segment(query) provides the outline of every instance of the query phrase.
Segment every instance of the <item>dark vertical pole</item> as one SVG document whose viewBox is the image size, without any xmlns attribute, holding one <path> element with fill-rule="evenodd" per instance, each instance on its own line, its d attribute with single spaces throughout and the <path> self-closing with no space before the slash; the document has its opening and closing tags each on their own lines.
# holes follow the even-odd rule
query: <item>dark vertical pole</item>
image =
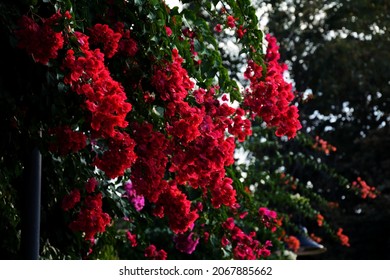
<svg viewBox="0 0 390 280">
<path fill-rule="evenodd" d="M 41 183 L 42 161 L 42 157 L 38 148 L 34 148 L 30 155 L 28 156 L 25 168 L 25 182 L 23 188 L 23 194 L 24 198 L 23 203 L 24 212 L 22 215 L 22 224 L 21 247 L 23 259 L 32 260 L 36 260 L 39 258 L 40 236 L 40 218 L 41 196 Z"/>
</svg>

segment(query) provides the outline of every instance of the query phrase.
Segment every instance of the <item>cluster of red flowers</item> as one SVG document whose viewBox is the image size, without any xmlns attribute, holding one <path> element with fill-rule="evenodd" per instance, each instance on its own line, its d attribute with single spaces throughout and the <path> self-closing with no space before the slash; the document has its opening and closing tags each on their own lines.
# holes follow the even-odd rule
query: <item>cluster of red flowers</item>
<svg viewBox="0 0 390 280">
<path fill-rule="evenodd" d="M 69 227 L 74 231 L 79 231 L 84 233 L 85 240 L 93 241 L 97 233 L 101 233 L 105 232 L 105 228 L 110 224 L 111 220 L 110 216 L 102 211 L 102 195 L 101 193 L 94 195 L 92 194 L 95 190 L 98 183 L 95 178 L 90 178 L 85 185 L 85 189 L 88 194 L 82 202 L 81 199 L 81 194 L 79 189 L 74 189 L 67 195 L 63 198 L 62 203 L 62 207 L 64 211 L 68 211 L 75 208 L 80 202 L 80 209 L 75 220 L 70 223 Z"/>
<path fill-rule="evenodd" d="M 231 29 L 233 29 L 237 27 L 236 20 L 237 22 L 238 18 L 234 18 L 234 16 L 230 15 L 229 14 L 226 18 L 225 26 L 226 26 Z M 245 34 L 247 31 L 247 29 L 244 29 L 243 25 L 239 25 L 238 28 L 237 30 L 236 28 L 236 34 L 239 39 L 242 39 Z M 217 24 L 214 29 L 217 33 L 218 33 L 222 32 L 223 28 L 221 24 Z M 221 10 L 222 13 L 226 13 L 226 10 L 224 9 Z"/>
<path fill-rule="evenodd" d="M 150 202 L 155 203 L 158 201 L 160 194 L 164 192 L 167 187 L 167 184 L 164 178 L 168 161 L 167 151 L 168 145 L 168 141 L 162 133 L 153 130 L 153 126 L 150 124 L 145 122 L 141 124 L 135 123 L 131 125 L 133 136 L 137 144 L 135 151 L 137 155 L 137 159 L 132 168 L 131 176 L 131 180 L 138 195 L 142 195 Z"/>
<path fill-rule="evenodd" d="M 115 135 L 107 140 L 107 149 L 102 155 L 95 158 L 94 163 L 97 167 L 105 172 L 108 177 L 113 178 L 123 175 L 124 171 L 130 167 L 135 161 L 137 156 L 134 151 L 135 142 L 128 134 L 121 132 L 117 132 Z"/>
<path fill-rule="evenodd" d="M 53 152 L 57 153 L 62 156 L 66 155 L 72 152 L 75 153 L 86 147 L 87 143 L 87 136 L 81 131 L 76 131 L 72 130 L 69 126 L 61 126 L 50 130 L 49 133 L 53 140 L 50 142 L 49 149 L 52 153 Z"/>
<path fill-rule="evenodd" d="M 167 259 L 167 254 L 163 249 L 159 250 L 157 250 L 156 246 L 152 244 L 153 245 L 149 245 L 145 250 L 145 257 L 146 257 L 153 260 L 163 260 Z"/>
<path fill-rule="evenodd" d="M 108 140 L 108 149 L 96 158 L 94 162 L 96 166 L 106 172 L 109 177 L 113 178 L 123 174 L 124 170 L 130 167 L 136 157 L 133 151 L 135 143 L 128 135 L 116 130 L 127 126 L 125 119 L 127 114 L 131 109 L 131 105 L 126 101 L 127 97 L 121 85 L 112 79 L 109 71 L 104 63 L 104 56 L 99 49 L 91 50 L 89 46 L 89 40 L 96 45 L 103 43 L 103 49 L 107 57 L 111 57 L 118 50 L 121 33 L 116 33 L 106 25 L 97 24 L 91 30 L 91 38 L 79 32 L 73 33 L 79 44 L 77 48 L 81 54 L 75 55 L 74 49 L 68 49 L 64 60 L 63 67 L 67 73 L 64 79 L 65 84 L 70 85 L 73 91 L 85 97 L 85 107 L 91 114 L 90 119 L 93 138 L 103 138 Z M 64 41 L 62 32 L 54 32 L 52 27 L 57 27 L 61 19 L 65 18 L 70 19 L 69 11 L 63 15 L 59 12 L 47 19 L 42 19 L 41 26 L 31 18 L 23 16 L 20 21 L 20 29 L 14 31 L 19 40 L 18 45 L 32 55 L 37 63 L 47 64 L 50 59 L 57 58 L 58 50 L 63 49 Z M 72 131 L 69 127 L 65 126 L 50 130 L 50 134 L 55 136 L 56 140 L 50 147 L 52 151 L 57 152 L 61 155 L 65 155 L 70 152 L 76 152 L 85 147 L 87 136 L 81 131 Z"/>
<path fill-rule="evenodd" d="M 316 136 L 314 145 L 313 146 L 314 149 L 320 151 L 324 152 L 327 155 L 329 155 L 330 152 L 334 152 L 338 149 L 337 148 L 330 144 L 326 141 L 322 139 L 318 136 Z"/>
<path fill-rule="evenodd" d="M 132 38 L 131 37 L 131 32 L 129 29 L 125 29 L 125 25 L 121 22 L 117 22 L 115 27 L 115 31 L 121 34 L 122 36 L 119 42 L 118 51 L 123 55 L 131 57 L 135 56 L 138 51 L 138 46 L 136 41 Z"/>
<path fill-rule="evenodd" d="M 79 231 L 85 233 L 84 240 L 94 240 L 96 234 L 105 232 L 105 228 L 110 224 L 111 220 L 110 216 L 102 211 L 102 194 L 100 193 L 96 195 L 90 195 L 86 197 L 80 211 L 77 216 L 76 220 L 72 221 L 69 227 L 74 231 Z"/>
<path fill-rule="evenodd" d="M 364 199 L 368 197 L 369 198 L 373 199 L 377 197 L 377 192 L 376 188 L 368 185 L 365 181 L 360 178 L 362 177 L 358 177 L 357 180 L 352 183 L 352 188 L 357 190 L 359 191 L 362 198 Z"/>
<path fill-rule="evenodd" d="M 222 102 L 217 99 L 216 88 L 212 88 L 207 91 L 203 89 L 193 90 L 194 84 L 190 79 L 186 70 L 182 66 L 183 60 L 175 48 L 172 52 L 172 61 L 163 63 L 155 67 L 151 82 L 155 90 L 155 97 L 165 103 L 164 117 L 166 122 L 164 128 L 166 136 L 161 132 L 157 132 L 153 126 L 147 122 L 131 124 L 132 134 L 137 144 L 136 148 L 137 160 L 132 169 L 131 179 L 138 194 L 142 195 L 149 201 L 155 204 L 154 214 L 159 217 L 168 217 L 170 228 L 176 233 L 183 233 L 190 228 L 198 217 L 197 210 L 191 210 L 191 203 L 180 188 L 185 185 L 194 188 L 201 188 L 205 196 L 210 195 L 212 204 L 215 208 L 225 205 L 231 207 L 236 207 L 236 192 L 232 186 L 233 180 L 225 176 L 225 167 L 231 165 L 234 161 L 235 137 L 242 142 L 251 132 L 250 121 L 244 117 L 244 110 L 231 108 L 227 102 Z M 198 105 L 192 105 L 186 101 L 191 93 Z M 170 179 L 164 179 L 167 169 L 171 174 Z M 228 137 L 227 132 L 233 135 Z"/>
<path fill-rule="evenodd" d="M 170 63 L 166 62 L 162 67 L 157 65 L 155 67 L 154 73 L 151 80 L 152 85 L 156 90 L 160 98 L 164 101 L 176 102 L 181 101 L 185 99 L 189 91 L 194 87 L 194 83 L 190 79 L 186 70 L 182 66 L 183 60 L 180 56 L 177 49 L 173 49 L 172 54 L 172 62 Z"/>
<path fill-rule="evenodd" d="M 124 128 L 128 124 L 125 120 L 126 114 L 130 111 L 132 106 L 126 100 L 127 98 L 122 86 L 112 78 L 109 71 L 104 63 L 104 54 L 98 49 L 90 50 L 87 35 L 75 31 L 75 35 L 80 45 L 81 50 L 81 54 L 76 55 L 74 49 L 69 49 L 66 54 L 63 65 L 67 73 L 64 79 L 65 84 L 70 85 L 73 91 L 81 95 L 85 96 L 85 106 L 91 114 L 91 127 L 97 137 L 113 137 L 116 132 L 115 127 Z"/>
<path fill-rule="evenodd" d="M 193 61 L 197 64 L 200 65 L 202 62 L 198 55 L 198 54 L 195 50 L 195 43 L 196 33 L 190 29 L 188 28 L 186 28 L 182 30 L 183 35 L 188 38 L 190 45 L 190 49 L 192 56 Z M 184 39 L 183 37 L 182 39 Z"/>
<path fill-rule="evenodd" d="M 102 170 L 106 172 L 109 177 L 113 178 L 121 175 L 135 160 L 136 156 L 133 150 L 135 143 L 128 135 L 117 130 L 117 128 L 125 128 L 128 124 L 125 120 L 127 114 L 131 109 L 131 104 L 126 101 L 127 97 L 121 85 L 112 79 L 109 71 L 104 63 L 104 56 L 99 49 L 91 50 L 90 45 L 101 45 L 105 55 L 110 58 L 119 50 L 133 56 L 137 50 L 137 46 L 134 40 L 130 38 L 130 30 L 125 31 L 123 25 L 118 24 L 118 33 L 114 31 L 106 25 L 97 24 L 90 29 L 91 37 L 79 32 L 74 32 L 73 36 L 78 40 L 77 53 L 72 48 L 67 50 L 63 64 L 63 68 L 67 73 L 64 79 L 64 83 L 71 86 L 72 90 L 86 98 L 84 106 L 90 114 L 90 124 L 92 131 L 92 137 L 96 139 L 101 138 L 107 139 L 108 149 L 96 157 L 94 164 Z M 53 27 L 58 27 L 60 19 L 71 19 L 70 13 L 66 11 L 64 15 L 59 12 L 47 19 L 42 19 L 41 26 L 31 18 L 26 16 L 22 17 L 19 23 L 20 27 L 15 33 L 18 39 L 18 46 L 25 49 L 36 61 L 46 65 L 50 60 L 58 57 L 58 51 L 64 47 L 63 32 L 54 32 Z M 58 143 L 51 145 L 51 150 L 63 155 L 72 152 L 76 152 L 86 146 L 86 136 L 80 131 L 74 132 L 68 126 L 50 131 L 55 135 Z"/>
<path fill-rule="evenodd" d="M 225 166 L 231 165 L 234 161 L 233 155 L 235 147 L 234 137 L 226 137 L 225 131 L 232 122 L 229 116 L 236 111 L 225 103 L 221 105 L 215 98 L 215 91 L 213 88 L 206 92 L 203 98 L 202 110 L 198 110 L 202 115 L 201 123 L 194 123 L 192 131 L 199 131 L 197 136 L 194 140 L 187 143 L 181 141 L 181 145 L 176 145 L 172 147 L 173 155 L 169 172 L 175 172 L 175 179 L 178 184 L 182 185 L 187 184 L 195 188 L 200 187 L 206 195 L 209 190 L 211 192 L 213 206 L 217 208 L 223 205 L 233 207 L 236 202 L 236 193 L 232 186 L 232 180 L 225 177 Z"/>
<path fill-rule="evenodd" d="M 126 101 L 127 98 L 122 85 L 113 79 L 104 63 L 104 54 L 99 49 L 91 50 L 89 44 L 89 37 L 76 31 L 74 35 L 77 39 L 82 54 L 76 55 L 74 49 L 69 49 L 64 60 L 63 66 L 67 73 L 64 79 L 65 84 L 70 85 L 73 91 L 85 97 L 85 107 L 91 115 L 91 121 L 92 137 L 97 139 L 102 138 L 107 140 L 108 149 L 96 157 L 94 164 L 112 178 L 122 175 L 124 171 L 132 165 L 136 158 L 134 151 L 135 142 L 125 133 L 118 130 L 118 128 L 125 128 L 128 124 L 125 119 L 127 114 L 132 108 L 131 104 Z M 104 26 L 104 30 L 111 30 L 112 32 L 106 32 L 105 35 L 119 34 Z M 114 52 L 116 45 L 110 44 L 110 53 Z"/>
<path fill-rule="evenodd" d="M 259 241 L 255 239 L 256 235 L 256 232 L 251 232 L 249 235 L 242 231 L 235 223 L 233 218 L 228 218 L 222 225 L 223 228 L 228 231 L 228 236 L 224 236 L 222 243 L 226 245 L 226 244 L 231 243 L 233 247 L 233 254 L 235 259 L 244 260 L 253 260 L 258 259 L 262 257 L 268 257 L 271 253 L 269 248 L 272 247 L 272 242 L 268 240 L 262 245 Z"/>
<path fill-rule="evenodd" d="M 168 219 L 170 229 L 175 233 L 182 233 L 193 227 L 195 221 L 199 216 L 196 210 L 191 210 L 191 201 L 188 200 L 185 194 L 174 185 L 170 184 L 166 189 L 166 191 L 161 194 L 154 210 L 154 214 L 158 217 L 163 218 L 165 215 Z"/>
<path fill-rule="evenodd" d="M 173 181 L 169 182 L 164 179 L 168 158 L 167 152 L 168 146 L 168 142 L 163 134 L 159 132 L 153 131 L 153 126 L 147 123 L 141 124 L 136 123 L 132 125 L 135 139 L 137 142 L 136 150 L 138 158 L 132 170 L 131 179 L 137 194 L 142 195 L 151 202 L 156 204 L 154 211 L 155 215 L 161 218 L 166 216 L 169 221 L 170 228 L 176 233 L 184 232 L 190 228 L 198 217 L 196 211 L 191 210 L 191 203 L 187 198 L 183 192 L 176 187 Z"/>
<path fill-rule="evenodd" d="M 160 218 L 167 218 L 170 229 L 176 234 L 175 243 L 179 250 L 191 254 L 200 240 L 187 231 L 192 230 L 202 208 L 192 205 L 185 192 L 187 188 L 200 189 L 205 198 L 209 197 L 214 208 L 225 206 L 235 209 L 239 208 L 232 179 L 226 176 L 225 168 L 234 163 L 235 140 L 242 141 L 251 134 L 251 121 L 245 116 L 249 113 L 240 108 L 236 109 L 230 106 L 226 96 L 218 100 L 218 87 L 207 89 L 195 89 L 195 85 L 182 65 L 184 61 L 175 48 L 172 52 L 172 59 L 155 65 L 150 82 L 154 89 L 153 98 L 148 98 L 148 102 L 158 101 L 159 105 L 164 107 L 164 122 L 154 126 L 146 121 L 132 123 L 129 127 L 126 117 L 132 107 L 121 84 L 114 80 L 105 62 L 105 58 L 112 58 L 118 53 L 132 58 L 138 50 L 137 43 L 130 35 L 130 30 L 126 30 L 123 23 L 117 23 L 113 29 L 104 24 L 97 24 L 88 29 L 89 35 L 68 30 L 65 36 L 68 40 L 61 69 L 64 73 L 64 82 L 70 90 L 83 98 L 82 108 L 87 114 L 85 131 L 75 131 L 66 126 L 54 129 L 51 134 L 56 137 L 56 145 L 52 149 L 62 155 L 83 149 L 87 143 L 87 134 L 95 155 L 92 163 L 110 178 L 116 178 L 132 167 L 130 178 L 133 184 L 132 192 L 152 203 L 153 214 Z M 277 127 L 277 135 L 295 136 L 296 130 L 300 128 L 296 107 L 289 105 L 293 98 L 290 84 L 285 82 L 282 75 L 284 68 L 278 62 L 279 57 L 276 43 L 272 37 L 267 37 L 269 44 L 267 54 L 267 76 L 263 80 L 261 67 L 250 61 L 245 75 L 252 83 L 245 96 L 245 105 L 262 118 L 268 125 Z M 74 231 L 84 232 L 86 240 L 94 240 L 96 234 L 104 232 L 111 221 L 110 216 L 102 211 L 102 193 L 95 193 L 98 182 L 92 177 L 86 184 L 83 199 L 79 189 L 74 189 L 63 199 L 62 208 L 66 211 L 77 208 L 78 212 L 76 218 L 69 226 Z M 57 58 L 58 51 L 64 47 L 63 32 L 53 32 L 53 26 L 57 25 L 61 17 L 70 18 L 68 13 L 63 16 L 59 12 L 39 25 L 25 16 L 21 21 L 21 29 L 16 32 L 19 39 L 19 46 L 32 55 L 36 61 L 45 64 L 51 59 Z M 229 218 L 222 226 L 228 231 L 223 240 L 232 244 L 234 257 L 238 259 L 255 259 L 269 256 L 272 243 L 268 241 L 262 244 L 257 240 L 255 231 L 247 234 L 235 224 L 233 218 Z M 274 231 L 279 223 L 276 212 L 260 207 L 259 214 L 264 225 Z M 151 245 L 145 249 L 145 256 L 152 259 L 167 259 L 167 253 Z M 193 58 L 197 57 L 194 45 L 195 34 L 188 29 L 182 33 L 189 38 Z M 137 246 L 137 236 L 128 231 L 126 236 L 133 247 Z M 236 28 L 236 19 L 229 15 L 225 24 L 231 28 Z M 247 31 L 241 25 L 237 29 L 237 35 L 240 39 Z M 122 130 L 130 127 L 129 135 Z M 166 27 L 168 37 L 172 31 Z M 137 204 L 136 210 L 143 208 Z M 189 100 L 196 100 L 192 105 Z"/>
<path fill-rule="evenodd" d="M 79 189 L 73 189 L 70 193 L 65 196 L 62 201 L 62 205 L 61 206 L 64 211 L 67 211 L 74 208 L 80 201 L 81 199 L 81 195 Z"/>
<path fill-rule="evenodd" d="M 47 19 L 41 19 L 42 23 L 41 25 L 35 22 L 32 18 L 25 16 L 22 17 L 19 22 L 19 29 L 15 31 L 15 33 L 18 39 L 18 47 L 26 50 L 33 57 L 36 62 L 46 65 L 50 59 L 55 59 L 58 55 L 58 51 L 63 48 L 64 40 L 62 32 L 55 32 L 53 28 L 63 16 L 59 12 Z"/>
<path fill-rule="evenodd" d="M 250 85 L 246 92 L 244 100 L 244 105 L 248 107 L 254 114 L 261 117 L 268 126 L 277 128 L 276 133 L 277 137 L 286 135 L 289 138 L 295 137 L 296 133 L 301 127 L 298 117 L 298 108 L 290 104 L 294 98 L 291 83 L 286 82 L 283 76 L 286 66 L 278 62 L 280 57 L 279 52 L 279 48 L 275 38 L 267 34 L 266 38 L 268 45 L 266 55 L 266 64 L 267 68 L 265 77 L 263 78 L 262 67 L 253 61 L 249 61 L 244 76 L 250 81 Z"/>
<path fill-rule="evenodd" d="M 90 34 L 89 41 L 92 46 L 98 46 L 102 45 L 101 49 L 104 51 L 105 57 L 109 58 L 113 57 L 118 50 L 120 40 L 122 36 L 121 34 L 116 32 L 112 29 L 106 24 L 97 23 L 93 27 L 89 29 Z"/>
</svg>

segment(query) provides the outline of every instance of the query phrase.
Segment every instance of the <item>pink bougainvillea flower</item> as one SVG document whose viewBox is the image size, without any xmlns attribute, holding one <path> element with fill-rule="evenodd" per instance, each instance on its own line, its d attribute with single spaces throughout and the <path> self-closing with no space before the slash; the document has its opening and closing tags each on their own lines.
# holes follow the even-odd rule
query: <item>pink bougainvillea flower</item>
<svg viewBox="0 0 390 280">
<path fill-rule="evenodd" d="M 166 26 L 165 25 L 165 30 L 168 37 L 170 37 L 172 35 L 172 31 L 170 27 Z"/>
<path fill-rule="evenodd" d="M 181 252 L 188 254 L 192 254 L 196 249 L 197 246 L 199 242 L 199 237 L 195 237 L 193 232 L 189 233 L 191 234 L 181 234 L 174 236 L 175 247 Z"/>
</svg>

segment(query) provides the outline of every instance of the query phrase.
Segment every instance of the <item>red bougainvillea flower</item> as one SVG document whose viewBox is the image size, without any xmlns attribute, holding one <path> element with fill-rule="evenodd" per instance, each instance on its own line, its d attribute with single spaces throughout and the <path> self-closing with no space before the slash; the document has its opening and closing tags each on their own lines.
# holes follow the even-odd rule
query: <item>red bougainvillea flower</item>
<svg viewBox="0 0 390 280">
<path fill-rule="evenodd" d="M 230 217 L 222 224 L 223 228 L 228 231 L 229 239 L 225 236 L 222 240 L 222 245 L 226 245 L 230 243 L 229 238 L 232 244 L 233 250 L 233 255 L 235 259 L 245 260 L 243 259 L 251 260 L 258 259 L 261 257 L 268 257 L 270 254 L 269 246 L 270 248 L 273 244 L 268 240 L 263 246 L 259 241 L 255 239 L 256 233 L 254 232 L 247 234 L 243 231 L 234 223 L 234 219 Z"/>
<path fill-rule="evenodd" d="M 223 29 L 221 24 L 217 24 L 214 28 L 215 31 L 219 33 L 222 32 Z"/>
<path fill-rule="evenodd" d="M 117 22 L 119 23 L 116 23 L 115 28 L 114 30 L 122 35 L 122 36 L 118 44 L 119 44 L 118 49 L 121 54 L 124 55 L 131 57 L 135 56 L 138 51 L 138 46 L 136 41 L 132 38 L 131 37 L 131 32 L 129 29 L 125 29 L 125 25 L 121 22 Z"/>
<path fill-rule="evenodd" d="M 240 39 L 244 38 L 243 37 L 247 31 L 247 29 L 244 29 L 243 26 L 244 25 L 240 25 L 236 32 L 238 38 Z"/>
<path fill-rule="evenodd" d="M 82 207 L 80 211 L 77 216 L 76 220 L 72 221 L 69 226 L 71 230 L 83 232 L 85 240 L 93 240 L 96 234 L 105 232 L 105 228 L 110 224 L 111 220 L 110 216 L 102 211 L 102 194 L 100 193 L 94 196 L 87 196 L 83 203 Z"/>
<path fill-rule="evenodd" d="M 98 185 L 98 181 L 94 178 L 93 177 L 89 179 L 85 185 L 85 190 L 86 188 L 87 193 L 93 193 Z"/>
<path fill-rule="evenodd" d="M 131 180 L 136 191 L 137 195 L 142 195 L 149 201 L 153 203 L 157 202 L 161 193 L 163 193 L 167 187 L 167 183 L 164 179 L 164 174 L 165 174 L 168 161 L 167 148 L 168 150 L 168 141 L 162 133 L 153 130 L 153 126 L 150 124 L 145 122 L 141 124 L 134 122 L 131 126 L 136 144 L 135 151 L 137 155 L 137 159 L 132 168 L 131 176 Z"/>
<path fill-rule="evenodd" d="M 63 16 L 59 12 L 47 19 L 42 19 L 42 24 L 38 24 L 31 17 L 23 16 L 19 21 L 19 29 L 15 30 L 15 34 L 18 39 L 18 47 L 26 50 L 33 57 L 36 62 L 46 65 L 50 59 L 55 59 L 58 55 L 58 51 L 63 48 L 64 40 L 62 32 L 55 32 L 53 28 Z"/>
<path fill-rule="evenodd" d="M 131 104 L 126 101 L 127 97 L 121 84 L 113 80 L 108 69 L 104 63 L 104 56 L 98 48 L 93 51 L 89 49 L 88 37 L 83 34 L 75 33 L 75 35 L 81 43 L 80 46 L 83 51 L 83 55 L 75 55 L 75 51 L 71 49 L 67 51 L 63 66 L 67 73 L 64 79 L 65 84 L 70 85 L 73 91 L 85 97 L 85 106 L 91 114 L 91 126 L 94 136 L 103 138 L 112 137 L 116 134 L 116 128 L 125 128 L 128 124 L 125 119 L 127 114 L 131 109 Z"/>
<path fill-rule="evenodd" d="M 57 153 L 62 156 L 66 155 L 70 153 L 75 153 L 86 147 L 87 143 L 87 138 L 85 134 L 81 131 L 76 131 L 72 130 L 69 126 L 62 126 L 53 128 L 48 131 L 51 137 L 51 141 L 49 145 L 49 150 L 52 152 Z"/>
<path fill-rule="evenodd" d="M 109 139 L 107 144 L 108 150 L 101 155 L 96 157 L 93 162 L 95 166 L 104 171 L 109 178 L 115 178 L 122 175 L 126 169 L 127 169 L 135 162 L 137 157 L 134 151 L 135 142 L 127 133 L 117 132 L 113 137 Z"/>
<path fill-rule="evenodd" d="M 234 17 L 230 15 L 227 17 L 227 19 L 226 23 L 228 27 L 233 28 L 236 26 L 235 21 L 236 21 Z"/>
<path fill-rule="evenodd" d="M 80 192 L 79 189 L 73 189 L 72 191 L 63 198 L 61 206 L 64 211 L 67 211 L 74 208 L 76 204 L 80 202 L 81 198 Z"/>
<path fill-rule="evenodd" d="M 245 141 L 246 137 L 252 135 L 251 125 L 251 121 L 248 119 L 244 117 L 245 113 L 245 111 L 240 108 L 236 109 L 236 114 L 233 119 L 233 123 L 228 129 L 229 133 L 230 133 L 237 137 L 238 141 L 241 142 Z"/>
<path fill-rule="evenodd" d="M 119 128 L 125 128 L 128 124 L 126 120 L 127 113 L 131 110 L 132 106 L 126 101 L 127 97 L 121 84 L 116 81 L 112 78 L 108 69 L 104 63 L 104 54 L 99 49 L 91 50 L 88 42 L 89 38 L 84 34 L 75 31 L 74 35 L 79 43 L 81 51 L 77 52 L 77 56 L 73 49 L 68 49 L 63 63 L 63 67 L 66 74 L 64 78 L 64 83 L 70 86 L 74 92 L 85 97 L 85 101 L 84 107 L 90 114 L 91 137 L 95 140 L 104 139 L 108 148 L 98 152 L 94 162 L 95 165 L 106 173 L 108 177 L 113 178 L 119 176 L 134 163 L 136 156 L 133 150 L 136 143 L 124 132 L 118 131 Z M 100 26 L 99 28 L 106 30 L 106 34 L 112 34 L 113 30 Z"/>
<path fill-rule="evenodd" d="M 101 50 L 102 50 L 106 57 L 109 58 L 113 57 L 118 50 L 119 42 L 122 36 L 120 33 L 113 32 L 115 31 L 105 24 L 96 23 L 93 27 L 89 28 L 90 35 L 89 42 L 91 46 L 102 46 Z"/>
<path fill-rule="evenodd" d="M 248 66 L 243 76 L 250 81 L 250 86 L 246 90 L 244 101 L 244 105 L 250 109 L 255 115 L 260 116 L 269 127 L 276 127 L 276 136 L 286 136 L 289 138 L 295 137 L 296 133 L 301 127 L 298 117 L 298 108 L 294 105 L 290 105 L 294 97 L 291 83 L 287 83 L 282 74 L 286 70 L 286 66 L 278 62 L 280 57 L 277 43 L 275 38 L 267 34 L 266 38 L 268 42 L 266 57 L 266 64 L 267 68 L 265 77 L 263 77 L 263 69 L 253 61 L 248 61 Z"/>
<path fill-rule="evenodd" d="M 186 70 L 182 67 L 183 59 L 179 55 L 177 49 L 172 49 L 172 63 L 168 63 L 166 62 L 164 66 L 156 66 L 151 82 L 154 87 L 159 94 L 160 98 L 164 101 L 181 101 L 185 99 L 187 95 L 189 90 L 193 89 L 194 83 L 190 79 Z"/>
<path fill-rule="evenodd" d="M 149 245 L 145 250 L 145 257 L 146 257 L 153 260 L 163 260 L 167 259 L 167 253 L 163 250 L 157 250 L 155 245 L 151 244 L 153 245 Z"/>
<path fill-rule="evenodd" d="M 137 237 L 136 234 L 133 234 L 129 231 L 126 232 L 126 237 L 130 243 L 131 248 L 132 247 L 136 247 L 138 245 L 137 241 Z"/>
<path fill-rule="evenodd" d="M 223 236 L 221 240 L 221 245 L 223 248 L 230 244 L 230 242 L 227 238 L 226 236 Z"/>
<path fill-rule="evenodd" d="M 156 204 L 155 215 L 161 218 L 167 216 L 170 229 L 176 234 L 185 232 L 193 226 L 195 221 L 199 216 L 196 210 L 191 210 L 191 201 L 188 200 L 185 194 L 178 189 L 175 185 L 170 185 L 159 197 L 159 199 Z"/>
</svg>

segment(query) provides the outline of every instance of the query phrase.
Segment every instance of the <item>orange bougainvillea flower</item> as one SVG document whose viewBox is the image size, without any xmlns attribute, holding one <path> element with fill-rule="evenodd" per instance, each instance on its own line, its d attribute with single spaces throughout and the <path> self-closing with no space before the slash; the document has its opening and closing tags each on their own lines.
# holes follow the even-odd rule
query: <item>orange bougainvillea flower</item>
<svg viewBox="0 0 390 280">
<path fill-rule="evenodd" d="M 284 238 L 284 240 L 286 243 L 289 249 L 290 249 L 294 252 L 297 252 L 300 246 L 300 241 L 294 236 L 288 236 Z"/>
<path fill-rule="evenodd" d="M 316 242 L 319 243 L 322 241 L 322 238 L 315 235 L 316 234 L 311 233 L 310 236 L 311 239 Z"/>
<path fill-rule="evenodd" d="M 343 232 L 343 229 L 341 228 L 339 228 L 337 232 L 337 236 L 338 236 L 340 241 L 343 246 L 350 247 L 349 241 L 349 237 L 341 232 Z"/>
<path fill-rule="evenodd" d="M 322 227 L 323 225 L 324 218 L 321 214 L 317 214 L 317 223 L 319 227 Z"/>
<path fill-rule="evenodd" d="M 375 187 L 370 186 L 363 180 L 359 177 L 358 176 L 357 180 L 352 183 L 352 189 L 355 189 L 359 191 L 362 198 L 364 199 L 369 198 L 373 199 L 377 197 L 377 193 L 378 193 Z"/>
</svg>

